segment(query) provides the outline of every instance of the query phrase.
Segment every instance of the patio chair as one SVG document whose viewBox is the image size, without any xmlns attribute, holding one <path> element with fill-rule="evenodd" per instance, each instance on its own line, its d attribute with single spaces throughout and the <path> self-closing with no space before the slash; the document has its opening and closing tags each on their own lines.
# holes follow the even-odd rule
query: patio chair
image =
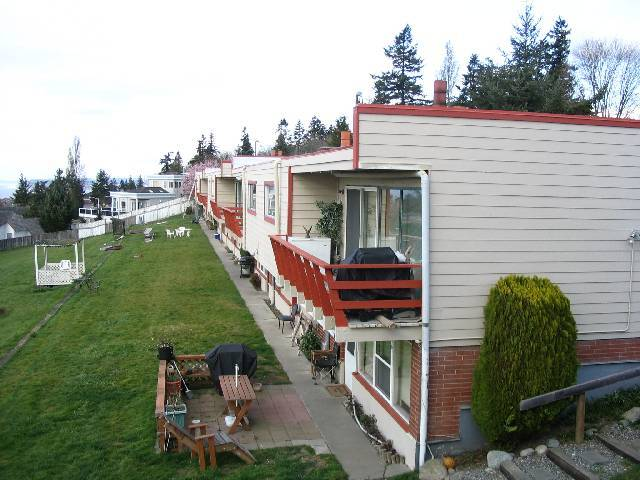
<svg viewBox="0 0 640 480">
<path fill-rule="evenodd" d="M 289 322 L 292 329 L 293 329 L 296 318 L 300 313 L 300 305 L 296 303 L 291 305 L 291 311 L 290 315 L 280 315 L 278 319 L 279 323 L 279 328 L 281 328 L 281 333 L 284 333 L 284 326 L 286 322 Z"/>
<path fill-rule="evenodd" d="M 185 231 L 184 227 L 180 227 L 174 231 L 177 237 L 183 237 L 185 232 Z"/>
<path fill-rule="evenodd" d="M 169 238 L 173 238 L 174 236 L 174 231 L 170 230 L 171 229 L 166 229 L 166 237 Z"/>
<path fill-rule="evenodd" d="M 314 380 L 314 384 L 317 384 L 317 376 L 319 375 L 321 379 L 329 375 L 330 375 L 332 383 L 335 383 L 335 371 L 338 366 L 340 357 L 340 347 L 338 342 L 334 341 L 333 348 L 324 350 L 313 350 L 311 353 L 311 369 L 312 379 Z"/>
<path fill-rule="evenodd" d="M 247 464 L 251 464 L 255 463 L 255 459 L 249 451 L 240 445 L 225 433 L 221 431 L 217 431 L 212 433 L 207 433 L 207 424 L 192 424 L 186 429 L 171 421 L 164 417 L 165 423 L 165 436 L 168 434 L 176 439 L 179 452 L 184 447 L 191 449 L 191 457 L 198 456 L 200 471 L 206 470 L 205 445 L 205 439 L 207 442 L 207 446 L 209 457 L 211 467 L 215 469 L 217 465 L 216 452 L 230 452 L 237 456 Z M 162 442 L 162 448 L 166 451 L 165 438 L 161 438 Z"/>
</svg>

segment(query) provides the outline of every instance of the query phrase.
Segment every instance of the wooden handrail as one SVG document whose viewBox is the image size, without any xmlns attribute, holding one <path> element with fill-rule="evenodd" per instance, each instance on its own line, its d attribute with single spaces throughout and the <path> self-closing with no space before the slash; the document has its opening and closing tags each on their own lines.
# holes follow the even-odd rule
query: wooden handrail
<svg viewBox="0 0 640 480">
<path fill-rule="evenodd" d="M 640 367 L 638 367 L 584 382 L 526 399 L 522 400 L 519 405 L 520 411 L 524 411 L 549 404 L 569 397 L 578 396 L 576 416 L 576 428 L 575 439 L 576 443 L 582 443 L 584 439 L 584 433 L 586 398 L 586 392 L 598 388 L 616 383 L 621 381 L 640 376 Z"/>
</svg>

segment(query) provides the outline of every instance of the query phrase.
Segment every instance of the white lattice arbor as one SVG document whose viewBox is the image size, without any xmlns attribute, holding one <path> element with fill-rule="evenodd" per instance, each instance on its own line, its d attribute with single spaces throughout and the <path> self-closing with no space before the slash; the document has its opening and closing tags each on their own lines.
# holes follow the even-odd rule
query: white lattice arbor
<svg viewBox="0 0 640 480">
<path fill-rule="evenodd" d="M 80 279 L 85 272 L 84 240 L 80 240 L 69 244 L 34 244 L 34 251 L 36 286 L 50 286 L 71 284 L 75 280 Z M 48 248 L 69 248 L 73 247 L 75 255 L 75 262 L 69 259 L 62 260 L 58 262 L 48 262 Z M 44 262 L 43 266 L 39 266 L 38 252 L 39 248 L 43 250 Z M 79 255 L 78 243 L 81 247 L 81 262 Z"/>
</svg>

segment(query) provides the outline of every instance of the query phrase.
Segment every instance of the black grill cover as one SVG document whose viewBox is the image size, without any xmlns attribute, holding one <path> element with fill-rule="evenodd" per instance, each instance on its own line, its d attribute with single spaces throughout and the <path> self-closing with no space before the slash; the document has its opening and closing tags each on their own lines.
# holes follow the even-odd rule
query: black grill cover
<svg viewBox="0 0 640 480">
<path fill-rule="evenodd" d="M 257 353 L 243 344 L 220 344 L 205 354 L 205 360 L 209 367 L 212 380 L 219 394 L 222 394 L 219 381 L 219 375 L 235 375 L 235 365 L 237 364 L 239 368 L 239 374 L 246 375 L 250 378 L 254 375 L 257 369 Z"/>
<path fill-rule="evenodd" d="M 411 276 L 411 269 L 400 269 L 337 269 L 336 280 L 341 281 L 370 281 L 393 280 L 409 280 Z M 359 248 L 341 263 L 345 264 L 396 264 L 400 263 L 394 251 L 388 247 L 378 248 Z M 411 292 L 407 289 L 376 289 L 374 290 L 340 290 L 340 299 L 349 301 L 374 300 L 405 299 L 411 298 Z"/>
</svg>

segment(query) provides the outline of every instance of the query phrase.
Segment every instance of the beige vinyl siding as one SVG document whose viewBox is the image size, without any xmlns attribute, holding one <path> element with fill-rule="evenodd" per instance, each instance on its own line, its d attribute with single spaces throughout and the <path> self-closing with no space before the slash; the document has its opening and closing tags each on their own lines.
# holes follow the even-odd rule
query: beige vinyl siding
<svg viewBox="0 0 640 480">
<path fill-rule="evenodd" d="M 249 181 L 256 181 L 256 215 L 246 212 L 244 234 L 244 248 L 255 256 L 258 261 L 273 274 L 278 274 L 269 237 L 269 235 L 278 234 L 276 225 L 265 220 L 264 183 L 270 181 L 276 184 L 276 170 L 272 162 L 249 166 L 245 169 L 243 183 L 244 204 L 246 207 L 248 190 L 246 186 Z M 286 201 L 287 197 L 287 170 L 286 166 L 281 165 L 279 169 L 280 179 L 280 202 L 276 196 L 276 210 L 280 209 L 280 233 L 286 233 L 287 209 Z"/>
<path fill-rule="evenodd" d="M 292 168 L 292 173 L 304 173 L 324 171 L 345 170 L 351 170 L 353 167 L 353 148 L 321 151 L 314 154 L 291 157 L 287 159 Z"/>
<path fill-rule="evenodd" d="M 640 335 L 640 276 L 633 283 L 632 321 L 629 332 L 615 332 L 626 327 L 630 254 L 627 238 L 632 229 L 640 225 L 640 129 L 509 121 L 378 115 L 360 115 L 360 168 L 415 164 L 431 169 L 431 332 L 436 345 L 478 344 L 483 333 L 483 310 L 490 287 L 502 276 L 513 273 L 546 276 L 556 283 L 570 299 L 581 339 L 630 337 Z M 640 262 L 636 260 L 634 269 L 640 272 Z M 602 330 L 609 333 L 586 333 Z"/>
<path fill-rule="evenodd" d="M 231 207 L 235 206 L 235 200 L 236 196 L 235 191 L 235 178 L 231 177 L 218 177 L 216 180 L 216 186 L 217 190 L 216 199 L 218 205 L 222 207 Z"/>
<path fill-rule="evenodd" d="M 317 201 L 333 202 L 338 198 L 338 184 L 336 176 L 328 174 L 317 173 L 313 174 L 293 174 L 293 181 L 292 224 L 292 234 L 295 236 L 305 236 L 305 228 L 313 227 L 312 232 L 312 236 L 318 236 L 315 226 L 320 216 L 320 211 L 316 204 Z"/>
</svg>

